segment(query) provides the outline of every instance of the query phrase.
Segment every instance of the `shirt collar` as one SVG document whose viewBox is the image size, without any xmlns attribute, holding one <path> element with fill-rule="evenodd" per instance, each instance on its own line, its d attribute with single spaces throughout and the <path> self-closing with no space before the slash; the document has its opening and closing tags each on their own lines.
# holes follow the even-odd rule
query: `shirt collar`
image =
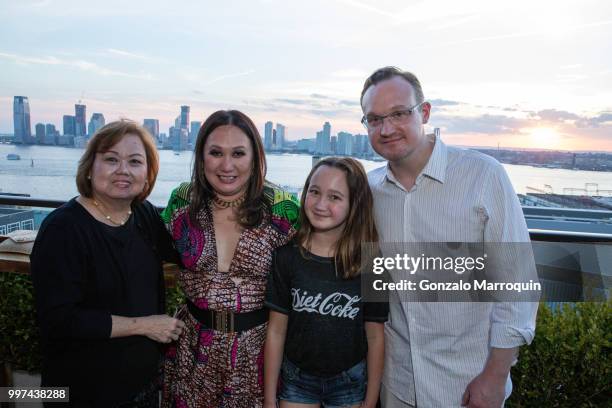
<svg viewBox="0 0 612 408">
<path fill-rule="evenodd" d="M 434 148 L 430 157 L 426 165 L 421 172 L 417 179 L 422 175 L 427 176 L 441 183 L 444 183 L 446 178 L 446 172 L 448 157 L 447 147 L 438 135 L 434 134 L 432 135 L 428 135 L 434 138 Z M 381 182 L 388 181 L 395 184 L 399 184 L 390 167 L 389 163 L 387 163 L 386 170 L 384 176 L 381 180 Z"/>
</svg>

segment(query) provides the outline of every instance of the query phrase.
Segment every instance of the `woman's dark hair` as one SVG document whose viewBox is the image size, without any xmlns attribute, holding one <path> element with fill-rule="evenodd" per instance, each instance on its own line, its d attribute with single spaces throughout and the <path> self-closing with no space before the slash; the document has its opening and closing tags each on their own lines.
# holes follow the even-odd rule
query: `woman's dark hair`
<svg viewBox="0 0 612 408">
<path fill-rule="evenodd" d="M 190 194 L 189 215 L 192 225 L 199 225 L 197 218 L 199 212 L 205 203 L 216 195 L 215 191 L 205 177 L 204 166 L 205 159 L 204 146 L 211 133 L 218 127 L 229 125 L 241 129 L 251 142 L 253 153 L 253 160 L 252 173 L 249 178 L 245 201 L 238 209 L 238 222 L 244 227 L 251 227 L 261 223 L 266 205 L 263 195 L 266 171 L 266 163 L 264 150 L 260 135 L 255 125 L 249 117 L 237 110 L 221 110 L 215 112 L 208 117 L 200 129 L 197 138 L 195 148 L 195 160 L 193 168 Z"/>
<path fill-rule="evenodd" d="M 122 119 L 117 121 L 111 122 L 99 129 L 89 141 L 85 150 L 79 161 L 76 177 L 77 188 L 80 194 L 85 197 L 91 198 L 93 193 L 91 179 L 89 178 L 95 159 L 97 153 L 105 153 L 118 143 L 127 135 L 136 135 L 140 139 L 144 146 L 147 164 L 147 175 L 145 189 L 134 199 L 138 201 L 142 201 L 150 194 L 154 187 L 159 168 L 159 158 L 153 138 L 145 128 L 134 122 L 126 119 Z"/>
<path fill-rule="evenodd" d="M 305 204 L 312 177 L 317 170 L 323 166 L 339 169 L 345 173 L 349 192 L 348 200 L 350 204 L 349 211 L 343 231 L 335 247 L 334 255 L 336 264 L 341 267 L 345 279 L 353 278 L 361 274 L 362 264 L 362 245 L 378 244 L 378 234 L 374 223 L 373 204 L 373 198 L 364 168 L 357 160 L 350 158 L 327 157 L 321 160 L 315 164 L 307 178 L 301 195 L 300 212 L 300 227 L 296 239 L 300 246 L 309 250 L 313 231 L 313 227 L 307 217 L 305 210 Z"/>
</svg>

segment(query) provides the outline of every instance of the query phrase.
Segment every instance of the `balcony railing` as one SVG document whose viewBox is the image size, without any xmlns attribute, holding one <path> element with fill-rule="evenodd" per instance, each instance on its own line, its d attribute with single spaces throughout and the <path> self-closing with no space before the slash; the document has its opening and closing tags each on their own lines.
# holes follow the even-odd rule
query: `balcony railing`
<svg viewBox="0 0 612 408">
<path fill-rule="evenodd" d="M 522 207 L 529 230 L 539 275 L 543 285 L 544 292 L 551 294 L 553 298 L 574 301 L 588 300 L 596 294 L 597 299 L 610 297 L 609 289 L 612 282 L 612 211 L 579 210 L 560 208 Z M 56 208 L 63 205 L 66 201 L 42 199 L 20 196 L 8 196 L 0 195 L 0 206 L 46 208 Z M 29 273 L 29 257 L 3 253 L 0 257 L 0 272 L 10 272 Z M 167 264 L 165 268 L 167 284 L 173 286 L 177 269 L 175 265 Z"/>
</svg>

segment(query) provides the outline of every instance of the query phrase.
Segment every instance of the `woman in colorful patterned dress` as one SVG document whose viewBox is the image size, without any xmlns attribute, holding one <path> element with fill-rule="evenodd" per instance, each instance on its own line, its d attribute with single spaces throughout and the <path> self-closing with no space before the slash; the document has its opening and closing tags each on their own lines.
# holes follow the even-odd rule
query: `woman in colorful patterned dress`
<svg viewBox="0 0 612 408">
<path fill-rule="evenodd" d="M 163 406 L 188 407 L 228 407 L 245 408 L 260 407 L 263 402 L 263 349 L 268 313 L 264 306 L 265 289 L 274 249 L 287 243 L 296 231 L 298 215 L 298 201 L 287 193 L 265 182 L 266 164 L 261 138 L 253 122 L 240 111 L 216 111 L 203 124 L 196 141 L 194 166 L 191 183 L 184 183 L 173 191 L 162 217 L 174 240 L 184 266 L 178 280 L 186 296 L 186 304 L 179 315 L 186 325 L 183 336 L 167 351 L 163 391 Z"/>
</svg>

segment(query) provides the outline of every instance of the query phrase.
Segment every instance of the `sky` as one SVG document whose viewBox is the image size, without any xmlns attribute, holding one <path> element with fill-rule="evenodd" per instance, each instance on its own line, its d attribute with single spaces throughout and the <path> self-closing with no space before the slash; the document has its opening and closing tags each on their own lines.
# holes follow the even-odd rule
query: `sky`
<svg viewBox="0 0 612 408">
<path fill-rule="evenodd" d="M 161 132 L 167 132 L 183 105 L 191 106 L 191 120 L 203 120 L 217 109 L 239 109 L 249 115 L 263 132 L 263 123 L 269 120 L 286 125 L 288 139 L 312 138 L 327 120 L 333 132 L 367 133 L 361 124 L 359 98 L 364 79 L 378 67 L 392 65 L 415 73 L 422 83 L 426 99 L 433 105 L 429 128 L 438 127 L 445 142 L 458 145 L 571 150 L 612 151 L 612 2 L 605 0 L 527 0 L 402 1 L 328 0 L 291 1 L 263 0 L 237 1 L 138 1 L 0 0 L 0 133 L 13 133 L 12 107 L 14 95 L 29 96 L 32 123 L 53 123 L 62 131 L 61 116 L 74 113 L 74 104 L 80 100 L 87 105 L 87 121 L 95 111 L 103 113 L 107 121 L 124 117 L 141 122 L 145 118 L 158 118 Z"/>
</svg>

